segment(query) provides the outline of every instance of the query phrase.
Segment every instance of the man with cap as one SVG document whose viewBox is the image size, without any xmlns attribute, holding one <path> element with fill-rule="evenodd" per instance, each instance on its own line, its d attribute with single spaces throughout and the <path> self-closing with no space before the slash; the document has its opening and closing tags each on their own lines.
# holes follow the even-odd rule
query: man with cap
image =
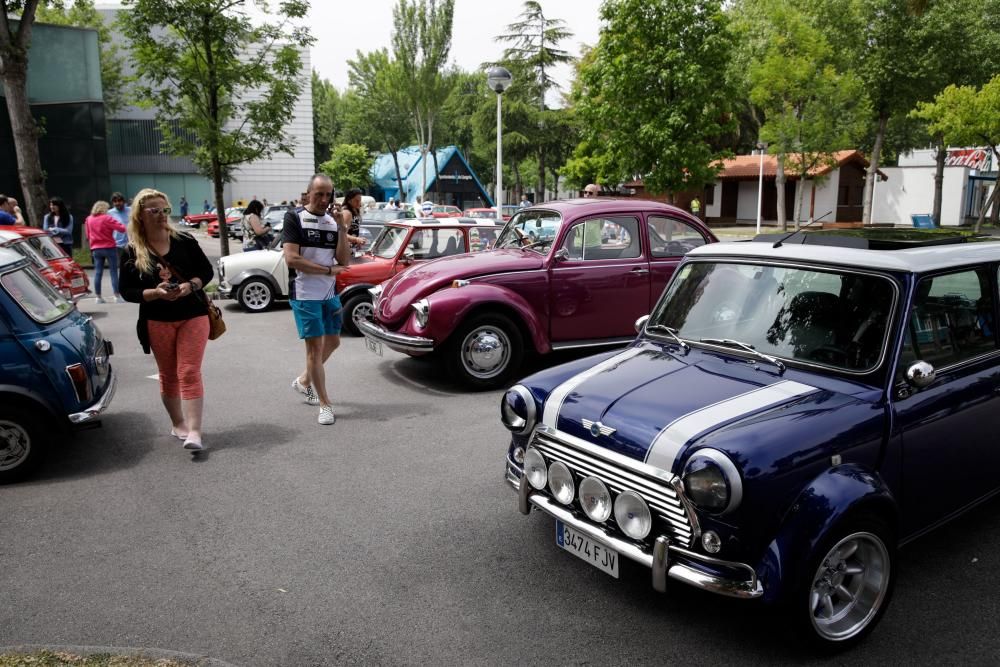
<svg viewBox="0 0 1000 667">
<path fill-rule="evenodd" d="M 432 202 L 425 200 L 421 205 L 420 209 L 421 217 L 425 218 L 429 218 L 433 217 L 434 206 Z"/>
</svg>

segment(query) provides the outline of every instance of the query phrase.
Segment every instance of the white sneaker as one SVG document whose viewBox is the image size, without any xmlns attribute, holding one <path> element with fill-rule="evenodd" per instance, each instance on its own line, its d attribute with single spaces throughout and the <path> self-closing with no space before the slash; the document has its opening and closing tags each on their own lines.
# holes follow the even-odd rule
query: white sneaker
<svg viewBox="0 0 1000 667">
<path fill-rule="evenodd" d="M 318 419 L 318 423 L 322 425 L 332 425 L 335 423 L 336 419 L 332 406 L 326 405 L 320 407 Z"/>
<path fill-rule="evenodd" d="M 320 404 L 319 399 L 315 392 L 314 388 L 311 386 L 306 387 L 300 383 L 298 378 L 293 379 L 292 388 L 299 393 L 305 395 L 305 401 L 308 405 L 317 406 Z"/>
<path fill-rule="evenodd" d="M 102 304 L 106 303 L 105 299 L 102 298 L 104 297 L 98 296 L 96 298 L 96 303 L 98 304 Z"/>
<path fill-rule="evenodd" d="M 204 449 L 202 442 L 194 439 L 189 435 L 185 440 L 183 446 L 184 450 L 196 451 L 200 451 Z"/>
<path fill-rule="evenodd" d="M 126 300 L 121 296 L 116 296 L 114 302 L 119 304 L 126 303 Z"/>
</svg>

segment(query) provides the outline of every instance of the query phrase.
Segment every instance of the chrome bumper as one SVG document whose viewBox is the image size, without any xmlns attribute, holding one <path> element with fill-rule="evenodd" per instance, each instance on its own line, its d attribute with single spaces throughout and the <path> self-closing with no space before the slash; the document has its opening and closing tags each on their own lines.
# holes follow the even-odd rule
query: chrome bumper
<svg viewBox="0 0 1000 667">
<path fill-rule="evenodd" d="M 81 412 L 69 414 L 68 418 L 71 424 L 76 425 L 84 424 L 95 421 L 109 406 L 114 396 L 117 386 L 117 378 L 112 367 L 110 372 L 109 382 L 107 388 L 102 396 L 98 401 Z"/>
<path fill-rule="evenodd" d="M 670 544 L 666 535 L 656 538 L 652 549 L 621 539 L 602 528 L 581 518 L 572 510 L 523 484 L 508 462 L 505 479 L 518 493 L 518 508 L 521 513 L 527 515 L 534 506 L 572 528 L 577 532 L 631 560 L 651 569 L 653 589 L 666 593 L 666 581 L 668 577 L 716 594 L 742 599 L 754 599 L 763 595 L 763 588 L 752 567 L 746 564 L 716 559 Z M 704 563 L 708 566 L 747 572 L 746 579 L 732 579 L 708 573 L 684 563 L 671 561 L 672 554 Z"/>
<path fill-rule="evenodd" d="M 358 323 L 363 336 L 379 341 L 391 349 L 408 354 L 424 354 L 432 352 L 434 348 L 434 343 L 432 339 L 395 333 L 387 330 L 378 324 L 368 321 L 362 321 Z"/>
<path fill-rule="evenodd" d="M 220 285 L 217 290 L 217 294 L 218 293 L 222 299 L 229 299 L 234 297 L 232 295 L 235 290 L 232 286 L 224 286 Z"/>
</svg>

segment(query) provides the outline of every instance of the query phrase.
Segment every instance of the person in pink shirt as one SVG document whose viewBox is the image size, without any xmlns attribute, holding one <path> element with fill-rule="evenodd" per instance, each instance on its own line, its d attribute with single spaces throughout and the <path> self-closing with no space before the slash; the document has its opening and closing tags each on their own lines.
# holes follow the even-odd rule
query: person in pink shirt
<svg viewBox="0 0 1000 667">
<path fill-rule="evenodd" d="M 92 206 L 91 215 L 85 220 L 85 228 L 91 252 L 95 266 L 95 275 L 94 284 L 97 303 L 106 303 L 101 295 L 103 271 L 106 264 L 111 276 L 111 281 L 116 303 L 124 303 L 124 299 L 120 296 L 118 283 L 119 279 L 118 252 L 113 232 L 126 232 L 126 227 L 108 213 L 110 205 L 105 201 L 98 201 Z"/>
</svg>

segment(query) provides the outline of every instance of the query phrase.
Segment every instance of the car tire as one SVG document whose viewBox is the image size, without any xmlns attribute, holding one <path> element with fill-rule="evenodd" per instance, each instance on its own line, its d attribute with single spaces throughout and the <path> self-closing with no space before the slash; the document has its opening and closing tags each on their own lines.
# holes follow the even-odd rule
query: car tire
<svg viewBox="0 0 1000 667">
<path fill-rule="evenodd" d="M 49 445 L 48 439 L 44 435 L 47 431 L 41 427 L 41 421 L 34 410 L 9 406 L 0 408 L 0 485 L 20 481 L 33 472 L 44 459 Z"/>
<path fill-rule="evenodd" d="M 485 313 L 471 318 L 458 327 L 452 334 L 447 345 L 446 357 L 449 371 L 454 379 L 473 389 L 484 390 L 505 386 L 521 366 L 524 356 L 524 340 L 520 328 L 507 316 L 497 313 Z"/>
<path fill-rule="evenodd" d="M 348 299 L 344 306 L 344 316 L 343 325 L 346 332 L 353 336 L 362 336 L 358 323 L 361 319 L 372 320 L 374 312 L 371 296 L 367 294 L 358 294 Z"/>
<path fill-rule="evenodd" d="M 274 304 L 275 294 L 272 285 L 263 279 L 258 278 L 254 278 L 244 281 L 238 288 L 236 297 L 238 302 L 243 309 L 248 312 L 262 312 L 267 310 Z"/>
<path fill-rule="evenodd" d="M 851 648 L 866 637 L 875 627 L 889 606 L 895 582 L 895 534 L 881 518 L 871 515 L 863 515 L 843 522 L 820 543 L 803 571 L 788 606 L 793 622 L 800 628 L 800 635 L 813 647 L 829 652 L 837 652 Z"/>
</svg>

